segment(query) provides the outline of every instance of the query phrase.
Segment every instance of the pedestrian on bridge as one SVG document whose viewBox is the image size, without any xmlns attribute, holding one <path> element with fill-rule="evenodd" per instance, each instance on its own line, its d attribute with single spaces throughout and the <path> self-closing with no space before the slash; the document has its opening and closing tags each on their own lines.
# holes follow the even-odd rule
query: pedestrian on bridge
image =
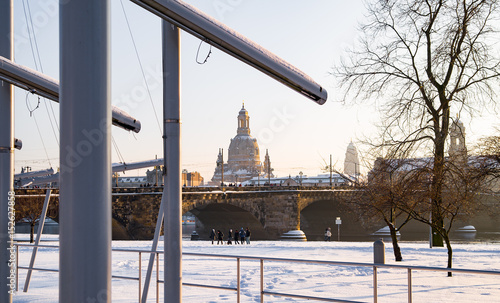
<svg viewBox="0 0 500 303">
<path fill-rule="evenodd" d="M 230 245 L 232 244 L 232 229 L 229 229 L 228 234 L 228 239 L 227 244 Z"/>
<path fill-rule="evenodd" d="M 224 236 L 222 232 L 219 229 L 217 232 L 217 236 L 218 242 L 217 240 L 217 245 L 219 245 L 219 243 L 223 245 L 224 243 L 223 236 Z"/>
<path fill-rule="evenodd" d="M 244 244 L 245 240 L 246 233 L 244 229 L 243 228 L 242 226 L 239 232 L 240 240 L 241 240 L 241 244 Z"/>
<path fill-rule="evenodd" d="M 213 245 L 216 238 L 216 236 L 215 229 L 212 229 L 210 234 L 210 238 L 212 242 L 212 246 Z"/>
<path fill-rule="evenodd" d="M 235 244 L 239 244 L 239 233 L 237 228 L 236 227 L 234 234 L 234 242 Z M 241 244 L 243 244 L 242 242 Z"/>
<path fill-rule="evenodd" d="M 245 232 L 246 242 L 248 244 L 250 244 L 250 239 L 251 233 L 248 227 L 247 227 Z"/>
<path fill-rule="evenodd" d="M 329 226 L 327 229 L 326 227 L 324 240 L 329 242 L 331 240 L 332 232 L 331 234 L 331 229 Z"/>
</svg>

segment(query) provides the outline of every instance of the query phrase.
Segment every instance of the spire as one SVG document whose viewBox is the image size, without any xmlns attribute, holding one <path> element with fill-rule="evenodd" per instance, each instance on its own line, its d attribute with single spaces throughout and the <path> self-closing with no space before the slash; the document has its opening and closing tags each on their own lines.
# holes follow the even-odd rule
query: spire
<svg viewBox="0 0 500 303">
<path fill-rule="evenodd" d="M 268 153 L 268 149 L 266 149 L 266 152 L 264 164 L 264 175 L 270 177 L 274 177 L 274 174 L 273 176 L 272 171 L 275 170 L 271 168 L 271 163 L 270 158 Z"/>
<path fill-rule="evenodd" d="M 249 120 L 249 116 L 247 111 L 244 107 L 244 102 L 240 111 L 239 110 L 238 121 L 238 125 L 237 134 L 240 135 L 250 135 Z"/>
<path fill-rule="evenodd" d="M 345 155 L 344 166 L 344 174 L 355 176 L 359 175 L 360 171 L 359 170 L 359 159 L 357 150 L 354 144 L 351 139 L 351 141 L 348 145 Z"/>
<path fill-rule="evenodd" d="M 466 135 L 465 131 L 465 127 L 459 118 L 457 113 L 457 118 L 452 120 L 452 124 L 449 131 L 450 143 L 449 151 L 448 152 L 451 157 L 458 156 L 466 157 L 467 153 L 467 149 L 465 141 L 465 137 Z"/>
</svg>

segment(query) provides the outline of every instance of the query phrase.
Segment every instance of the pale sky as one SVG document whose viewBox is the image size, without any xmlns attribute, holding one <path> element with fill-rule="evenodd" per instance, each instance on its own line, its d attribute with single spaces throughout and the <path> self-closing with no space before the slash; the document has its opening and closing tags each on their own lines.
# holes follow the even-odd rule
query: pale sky
<svg viewBox="0 0 500 303">
<path fill-rule="evenodd" d="M 227 151 L 230 141 L 236 134 L 238 112 L 244 102 L 250 116 L 251 135 L 258 139 L 262 162 L 267 148 L 277 176 L 298 175 L 300 171 L 307 175 L 318 175 L 332 153 L 337 169 L 342 169 L 347 145 L 351 142 L 374 133 L 373 123 L 377 123 L 378 115 L 375 109 L 360 105 L 344 106 L 339 101 L 336 79 L 330 73 L 333 65 L 343 54 L 343 50 L 355 42 L 358 22 L 363 20 L 364 8 L 360 0 L 341 1 L 321 0 L 304 1 L 294 0 L 190 0 L 186 1 L 301 69 L 327 90 L 329 95 L 327 104 L 320 106 L 234 58 L 214 48 L 207 62 L 201 66 L 195 61 L 201 41 L 183 32 L 181 37 L 182 69 L 182 167 L 190 171 L 199 171 L 207 182 L 212 177 L 219 148 L 224 148 L 227 162 Z M 142 130 L 138 135 L 113 127 L 113 137 L 126 163 L 162 157 L 163 152 L 161 134 L 126 23 L 120 0 L 112 0 L 111 36 L 112 40 L 112 103 L 142 121 Z M 49 117 L 54 112 L 59 124 L 59 105 L 52 102 L 52 107 L 46 108 L 44 101 L 34 113 L 50 160 L 50 165 L 34 121 L 27 107 L 35 108 L 38 98 L 16 88 L 15 112 L 15 136 L 23 141 L 23 149 L 15 153 L 16 173 L 20 172 L 21 166 L 30 166 L 35 170 L 59 166 L 58 130 L 53 131 Z M 161 24 L 159 18 L 130 2 L 123 0 L 124 5 L 159 121 L 162 121 L 161 70 Z M 54 78 L 59 79 L 58 5 L 58 0 L 29 1 L 39 54 L 44 73 Z M 24 3 L 27 11 L 26 0 L 15 1 L 15 62 L 35 69 L 31 45 L 26 27 Z M 496 122 L 495 116 L 486 114 L 477 125 L 462 119 L 466 127 L 468 143 L 479 137 L 490 134 Z M 203 61 L 210 47 L 202 43 L 198 56 L 198 61 Z M 113 146 L 113 163 L 122 161 Z M 125 172 L 128 176 L 144 174 L 143 170 Z"/>
</svg>

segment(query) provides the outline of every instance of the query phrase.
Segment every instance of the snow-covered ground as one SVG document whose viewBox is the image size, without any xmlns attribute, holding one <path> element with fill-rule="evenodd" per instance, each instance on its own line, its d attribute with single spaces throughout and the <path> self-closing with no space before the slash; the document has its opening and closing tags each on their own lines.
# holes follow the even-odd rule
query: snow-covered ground
<svg viewBox="0 0 500 303">
<path fill-rule="evenodd" d="M 265 291 L 366 302 L 373 302 L 373 270 L 369 267 L 360 267 L 291 263 L 264 261 L 264 287 Z M 207 241 L 190 241 L 186 239 L 183 243 L 183 252 L 202 253 L 223 255 L 248 256 L 369 263 L 373 263 L 373 242 L 312 242 L 254 241 L 249 245 L 213 245 Z M 455 273 L 453 277 L 447 277 L 446 272 L 412 271 L 413 302 L 500 302 L 500 275 L 478 275 Z M 183 256 L 183 282 L 228 287 L 236 287 L 237 264 L 236 259 Z M 454 268 L 500 271 L 500 243 L 454 243 Z M 386 242 L 386 264 L 392 264 L 439 267 L 446 267 L 447 252 L 445 248 L 429 248 L 428 244 L 423 242 L 403 242 L 401 245 L 404 262 L 395 262 L 391 244 Z M 33 273 L 30 289 L 27 293 L 22 292 L 27 270 L 20 270 L 20 290 L 14 297 L 14 302 L 58 302 L 58 274 L 38 271 Z M 407 302 L 407 270 L 382 268 L 378 270 L 378 302 Z M 260 302 L 260 261 L 242 259 L 241 264 L 241 302 Z M 236 295 L 235 291 L 183 286 L 183 302 L 236 302 Z M 113 252 L 112 263 L 114 275 L 138 277 L 139 264 L 138 253 Z M 112 279 L 112 302 L 138 302 L 138 281 Z M 44 248 L 39 250 L 35 267 L 58 269 L 58 248 Z M 113 241 L 113 248 L 148 249 L 152 243 L 147 241 Z M 28 266 L 31 248 L 20 247 L 20 266 Z M 265 296 L 265 302 L 307 302 L 294 298 Z M 142 272 L 143 282 L 146 271 L 148 255 L 144 254 L 142 258 Z M 156 287 L 152 282 L 148 302 L 155 302 Z M 162 302 L 163 288 L 160 284 L 160 297 Z M 43 244 L 58 244 L 44 241 Z M 52 237 L 43 235 L 45 239 Z"/>
</svg>

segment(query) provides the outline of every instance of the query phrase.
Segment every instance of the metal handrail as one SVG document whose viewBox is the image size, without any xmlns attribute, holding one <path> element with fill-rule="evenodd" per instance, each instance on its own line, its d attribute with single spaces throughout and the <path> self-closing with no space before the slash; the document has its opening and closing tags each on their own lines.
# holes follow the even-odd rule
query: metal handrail
<svg viewBox="0 0 500 303">
<path fill-rule="evenodd" d="M 359 267 L 369 267 L 373 268 L 373 289 L 374 302 L 377 303 L 377 293 L 378 289 L 377 280 L 377 269 L 381 268 L 385 268 L 407 270 L 408 302 L 412 303 L 412 271 L 416 270 L 423 271 L 428 271 L 449 272 L 500 276 L 500 271 L 436 267 L 414 266 L 395 264 L 380 264 L 353 262 L 330 261 L 324 260 L 313 260 L 265 257 L 227 255 L 183 252 L 182 256 L 188 256 L 236 259 L 237 263 L 237 286 L 233 287 L 217 286 L 205 284 L 199 284 L 183 282 L 183 286 L 208 288 L 215 289 L 235 291 L 237 294 L 237 302 L 240 302 L 240 280 L 241 276 L 240 271 L 240 263 L 242 259 L 260 261 L 260 294 L 261 302 L 264 302 L 264 295 L 268 295 L 331 302 L 344 302 L 353 303 L 358 301 L 352 301 L 332 298 L 316 297 L 286 293 L 271 292 L 264 290 L 264 261 L 327 265 Z M 159 297 L 159 289 L 158 285 L 165 282 L 159 279 L 159 256 L 164 251 L 154 250 L 126 249 L 115 248 L 111 251 L 120 252 L 126 252 L 139 253 L 139 277 L 115 276 L 111 276 L 114 278 L 139 281 L 139 303 L 141 299 L 141 283 L 142 279 L 141 268 L 141 259 L 142 253 L 155 255 L 157 272 L 156 283 L 156 298 L 158 303 Z M 59 271 L 55 269 L 33 268 L 16 265 L 17 269 L 22 269 L 55 272 Z M 35 247 L 33 244 L 14 243 L 17 252 L 19 246 L 31 247 Z M 35 245 L 37 247 L 48 248 L 60 248 L 56 245 Z"/>
<path fill-rule="evenodd" d="M 59 269 L 41 268 L 26 266 L 19 266 L 19 261 L 18 252 L 19 246 L 25 247 L 50 248 L 59 248 L 59 245 L 44 245 L 38 244 L 40 245 L 18 243 L 14 243 L 14 246 L 16 246 L 16 270 L 23 269 L 27 270 L 31 270 L 51 272 L 59 272 Z M 126 249 L 112 249 L 112 251 L 130 252 L 134 252 L 139 253 L 139 276 L 137 277 L 122 276 L 114 275 L 110 276 L 113 278 L 118 279 L 130 280 L 139 282 L 139 303 L 141 298 L 142 292 L 141 294 L 142 274 L 141 276 L 142 270 L 142 253 L 148 252 L 149 253 L 155 253 L 150 251 Z M 18 283 L 19 285 L 18 279 L 19 275 L 16 273 L 16 290 L 18 290 Z"/>
</svg>

